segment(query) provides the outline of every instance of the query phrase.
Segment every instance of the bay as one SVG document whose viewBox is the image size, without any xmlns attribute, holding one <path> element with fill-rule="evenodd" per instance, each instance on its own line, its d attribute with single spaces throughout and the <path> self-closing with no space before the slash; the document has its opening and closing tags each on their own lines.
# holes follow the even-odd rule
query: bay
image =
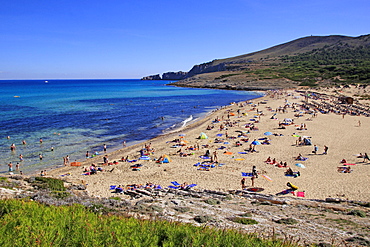
<svg viewBox="0 0 370 247">
<path fill-rule="evenodd" d="M 233 102 L 243 101 L 263 96 L 259 92 L 185 88 L 168 86 L 169 81 L 148 81 L 133 79 L 118 80 L 0 80 L 0 172 L 7 172 L 9 162 L 18 163 L 23 173 L 28 174 L 45 169 L 63 165 L 63 157 L 68 155 L 72 161 L 84 159 L 87 150 L 90 154 L 102 152 L 103 144 L 107 145 L 108 151 L 116 150 L 122 147 L 123 140 L 129 146 L 184 126 L 198 120 L 209 112 Z M 9 149 L 13 143 L 16 147 L 15 152 Z M 21 153 L 23 157 L 23 162 L 18 158 Z M 28 144 L 22 145 L 23 139 Z M 42 160 L 38 157 L 42 154 Z"/>
</svg>

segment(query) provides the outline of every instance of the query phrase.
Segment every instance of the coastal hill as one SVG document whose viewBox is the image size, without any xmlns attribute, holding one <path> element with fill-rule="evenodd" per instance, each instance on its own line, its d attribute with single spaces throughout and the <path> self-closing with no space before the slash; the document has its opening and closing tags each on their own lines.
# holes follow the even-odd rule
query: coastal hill
<svg viewBox="0 0 370 247">
<path fill-rule="evenodd" d="M 337 35 L 330 36 L 312 36 L 301 38 L 260 51 L 229 58 L 212 60 L 213 61 L 193 66 L 189 72 L 168 72 L 161 75 L 148 76 L 141 79 L 149 80 L 153 79 L 174 80 L 180 80 L 171 84 L 173 85 L 187 87 L 216 88 L 222 89 L 245 90 L 263 90 L 283 88 L 293 88 L 299 86 L 328 86 L 350 84 L 370 84 L 370 35 L 365 35 L 357 37 L 352 37 Z"/>
</svg>

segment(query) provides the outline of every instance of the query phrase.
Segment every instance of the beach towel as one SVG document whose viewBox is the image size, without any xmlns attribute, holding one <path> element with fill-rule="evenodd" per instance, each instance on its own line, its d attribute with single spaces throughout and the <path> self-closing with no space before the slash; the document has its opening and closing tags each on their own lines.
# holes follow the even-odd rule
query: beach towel
<svg viewBox="0 0 370 247">
<path fill-rule="evenodd" d="M 205 171 L 209 171 L 211 170 L 207 167 L 201 167 L 196 170 Z"/>
<path fill-rule="evenodd" d="M 180 186 L 180 184 L 176 181 L 172 181 L 171 183 L 176 186 Z"/>
<path fill-rule="evenodd" d="M 110 190 L 114 190 L 117 186 L 115 185 L 111 185 L 110 188 Z"/>
<path fill-rule="evenodd" d="M 303 191 L 301 192 L 297 192 L 297 197 L 305 197 L 305 192 Z"/>
<path fill-rule="evenodd" d="M 253 188 L 248 188 L 245 190 L 252 192 L 259 192 L 265 190 L 262 188 L 255 187 Z"/>
<path fill-rule="evenodd" d="M 293 175 L 289 174 L 285 174 L 285 176 L 292 177 L 296 178 L 297 177 L 301 175 L 297 172 L 294 172 Z"/>
<path fill-rule="evenodd" d="M 267 175 L 261 174 L 260 175 L 267 180 L 272 182 L 273 180 L 269 177 Z"/>
<path fill-rule="evenodd" d="M 150 157 L 148 156 L 142 156 L 138 159 L 141 160 L 150 160 Z"/>
<path fill-rule="evenodd" d="M 199 156 L 199 158 L 206 159 L 211 159 L 211 157 L 205 156 Z"/>
<path fill-rule="evenodd" d="M 168 186 L 168 188 L 177 189 L 181 188 L 178 186 Z"/>
<path fill-rule="evenodd" d="M 227 155 L 232 155 L 234 153 L 230 152 L 226 152 L 225 150 L 224 154 Z"/>
<path fill-rule="evenodd" d="M 188 190 L 198 185 L 196 184 L 191 184 L 187 186 L 186 186 L 185 190 Z"/>
<path fill-rule="evenodd" d="M 295 159 L 301 161 L 305 161 L 309 158 L 305 157 L 301 157 L 300 159 Z"/>
<path fill-rule="evenodd" d="M 218 134 L 216 136 L 220 137 L 224 134 Z"/>
<path fill-rule="evenodd" d="M 244 158 L 235 158 L 235 161 L 239 161 L 246 160 Z"/>
<path fill-rule="evenodd" d="M 237 152 L 240 154 L 247 154 L 249 152 Z"/>
<path fill-rule="evenodd" d="M 253 176 L 253 173 L 249 173 L 241 172 L 242 174 L 242 176 L 251 177 Z"/>
</svg>

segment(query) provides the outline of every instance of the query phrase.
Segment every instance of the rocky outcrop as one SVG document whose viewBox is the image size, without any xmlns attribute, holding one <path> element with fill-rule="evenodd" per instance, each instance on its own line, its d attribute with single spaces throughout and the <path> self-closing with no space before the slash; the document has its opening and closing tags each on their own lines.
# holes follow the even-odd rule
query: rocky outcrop
<svg viewBox="0 0 370 247">
<path fill-rule="evenodd" d="M 165 80 L 181 80 L 187 77 L 188 72 L 178 71 L 180 72 L 171 72 L 163 73 L 162 75 L 162 79 Z"/>
<path fill-rule="evenodd" d="M 142 78 L 141 80 L 161 80 L 162 79 L 160 75 L 161 74 L 156 74 L 158 75 L 153 75 L 147 76 Z"/>
</svg>

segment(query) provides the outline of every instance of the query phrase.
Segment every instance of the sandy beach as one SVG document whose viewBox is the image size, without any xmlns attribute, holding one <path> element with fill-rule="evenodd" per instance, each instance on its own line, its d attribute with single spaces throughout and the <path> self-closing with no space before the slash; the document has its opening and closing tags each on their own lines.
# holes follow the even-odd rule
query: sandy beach
<svg viewBox="0 0 370 247">
<path fill-rule="evenodd" d="M 242 173 L 251 173 L 253 165 L 257 167 L 258 176 L 253 187 L 264 188 L 260 193 L 275 195 L 287 189 L 288 181 L 298 187 L 297 192 L 304 192 L 306 199 L 324 199 L 330 197 L 364 201 L 370 201 L 370 193 L 368 189 L 370 182 L 369 176 L 370 162 L 356 156 L 368 152 L 370 131 L 370 118 L 363 115 L 357 116 L 332 112 L 325 114 L 318 112 L 312 115 L 313 105 L 308 111 L 300 106 L 305 103 L 334 104 L 333 98 L 326 97 L 326 99 L 309 97 L 307 103 L 303 94 L 292 90 L 278 93 L 269 92 L 265 97 L 246 102 L 231 104 L 176 132 L 160 136 L 146 142 L 123 148 L 117 151 L 106 153 L 110 163 L 116 161 L 114 165 L 103 165 L 103 151 L 95 157 L 81 161 L 81 166 L 67 166 L 49 171 L 47 175 L 68 181 L 86 184 L 89 195 L 93 196 L 108 197 L 113 196 L 109 186 L 153 183 L 166 188 L 175 180 L 179 183 L 196 184 L 192 189 L 197 190 L 208 189 L 225 191 L 242 189 L 241 185 Z M 205 169 L 193 165 L 211 160 L 202 158 L 208 150 L 212 154 L 216 151 L 218 163 L 206 163 L 209 165 L 213 164 L 213 168 Z M 286 164 L 295 172 L 300 172 L 300 176 L 295 177 L 283 175 L 289 167 L 279 167 L 275 164 L 266 163 L 267 157 Z M 92 175 L 83 175 L 85 169 L 89 168 L 92 163 L 104 170 Z M 140 150 L 148 145 L 153 149 L 148 156 L 150 160 L 140 160 Z M 297 145 L 299 137 L 310 139 L 312 145 Z M 268 138 L 270 145 L 249 145 L 255 140 L 261 142 Z M 156 162 L 163 155 L 168 155 L 171 161 L 167 163 Z M 349 167 L 350 173 L 338 172 L 338 167 Z M 245 177 L 247 189 L 252 187 L 251 177 Z M 134 171 L 130 166 L 141 163 L 140 170 Z M 300 154 L 307 159 L 303 161 L 297 161 L 296 157 Z M 128 157 L 128 160 L 138 160 L 134 162 L 121 161 L 121 157 Z M 207 135 L 208 139 L 198 139 L 202 132 Z M 294 120 L 282 126 L 284 119 Z M 276 197 L 297 196 L 289 193 Z M 323 154 L 324 146 L 328 147 L 327 154 Z M 191 147 L 200 147 L 195 150 L 186 150 Z M 319 150 L 313 154 L 315 144 Z M 342 159 L 346 159 L 346 166 L 341 163 Z M 187 155 L 180 157 L 180 150 Z M 296 166 L 297 162 L 301 164 L 306 168 Z M 118 194 L 124 198 L 128 195 Z M 254 147 L 255 153 L 249 150 Z"/>
</svg>

